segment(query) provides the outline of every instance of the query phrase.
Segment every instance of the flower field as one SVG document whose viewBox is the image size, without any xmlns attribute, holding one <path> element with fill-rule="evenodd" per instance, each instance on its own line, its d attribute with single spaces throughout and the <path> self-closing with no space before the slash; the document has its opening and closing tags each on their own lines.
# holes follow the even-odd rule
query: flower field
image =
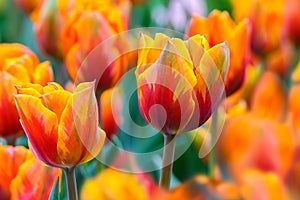
<svg viewBox="0 0 300 200">
<path fill-rule="evenodd" d="M 300 197 L 300 0 L 292 0 L 94 0 L 0 0 L 0 200 L 128 200 L 296 200 Z"/>
</svg>

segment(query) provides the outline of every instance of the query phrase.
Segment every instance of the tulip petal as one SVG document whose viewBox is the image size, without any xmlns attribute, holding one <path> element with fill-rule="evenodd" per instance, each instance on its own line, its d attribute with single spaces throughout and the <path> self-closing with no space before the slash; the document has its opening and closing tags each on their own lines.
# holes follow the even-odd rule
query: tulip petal
<svg viewBox="0 0 300 200">
<path fill-rule="evenodd" d="M 33 83 L 37 83 L 43 85 L 47 85 L 48 82 L 52 82 L 53 80 L 53 73 L 50 62 L 48 61 L 41 63 L 38 65 L 36 67 L 35 71 L 33 75 Z"/>
<path fill-rule="evenodd" d="M 63 90 L 57 90 L 55 91 L 41 96 L 41 97 L 43 105 L 47 107 L 50 110 L 54 112 L 57 116 L 58 120 L 59 120 L 62 114 L 62 113 L 66 106 L 68 101 L 71 99 L 72 95 L 70 92 Z"/>
<path fill-rule="evenodd" d="M 200 82 L 201 86 L 199 89 L 205 102 L 207 89 L 209 90 L 211 98 L 211 102 L 216 103 L 214 102 L 218 102 L 219 95 L 223 94 L 222 89 L 223 91 L 222 84 L 224 88 L 224 82 L 223 78 L 226 77 L 227 71 L 227 69 L 229 65 L 229 51 L 228 46 L 226 42 L 225 42 L 214 46 L 204 53 L 200 62 L 200 63 L 199 67 L 196 67 L 197 71 L 200 75 L 201 79 L 197 78 Z M 207 86 L 204 89 L 203 85 Z M 201 82 L 204 81 L 204 83 Z"/>
<path fill-rule="evenodd" d="M 71 99 L 70 99 L 62 113 L 59 124 L 58 130 L 58 134 L 57 151 L 61 161 L 63 165 L 68 166 L 75 166 L 79 163 L 81 156 L 83 152 L 86 152 L 81 140 L 77 132 L 74 122 L 72 104 Z"/>
<path fill-rule="evenodd" d="M 19 119 L 17 110 L 16 110 L 14 101 L 13 96 L 14 93 L 16 93 L 16 89 L 13 85 L 20 84 L 19 80 L 18 80 L 9 74 L 3 71 L 2 73 L 0 70 L 0 98 L 1 96 L 0 103 L 0 135 L 4 137 L 16 134 L 21 128 L 20 124 L 18 120 Z"/>
<path fill-rule="evenodd" d="M 72 104 L 75 123 L 78 134 L 86 148 L 89 149 L 90 145 L 94 142 L 94 136 L 97 132 L 98 124 L 98 106 L 96 97 L 94 92 L 95 82 L 96 81 L 92 82 L 88 82 L 79 84 L 75 89 L 73 95 L 73 104 Z"/>
<path fill-rule="evenodd" d="M 25 132 L 31 144 L 33 151 L 38 158 L 47 164 L 53 166 L 57 166 L 57 163 L 60 163 L 59 156 L 58 158 L 56 146 L 57 142 L 57 137 L 58 119 L 55 113 L 46 108 L 42 103 L 41 99 L 32 96 L 26 95 L 20 95 L 15 95 L 15 99 L 20 118 L 20 121 Z"/>
</svg>

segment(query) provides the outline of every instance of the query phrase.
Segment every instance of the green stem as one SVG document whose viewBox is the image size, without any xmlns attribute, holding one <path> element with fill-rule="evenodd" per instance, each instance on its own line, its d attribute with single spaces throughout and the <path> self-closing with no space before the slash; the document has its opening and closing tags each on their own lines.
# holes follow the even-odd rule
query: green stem
<svg viewBox="0 0 300 200">
<path fill-rule="evenodd" d="M 71 169 L 66 168 L 65 170 L 64 168 L 64 172 L 66 180 L 68 196 L 68 200 L 78 200 L 77 185 L 76 183 L 75 168 L 69 168 Z"/>
<path fill-rule="evenodd" d="M 215 173 L 216 159 L 216 152 L 214 146 L 216 138 L 218 123 L 218 106 L 216 110 L 212 115 L 212 119 L 210 129 L 211 139 L 210 143 L 211 147 L 211 151 L 209 155 L 209 161 L 208 165 L 209 171 L 209 176 L 212 178 L 214 178 Z"/>
<path fill-rule="evenodd" d="M 164 145 L 163 156 L 161 173 L 159 186 L 163 188 L 168 190 L 170 186 L 171 177 L 172 173 L 173 164 L 175 147 L 176 141 L 175 135 L 165 135 L 164 133 Z"/>
</svg>

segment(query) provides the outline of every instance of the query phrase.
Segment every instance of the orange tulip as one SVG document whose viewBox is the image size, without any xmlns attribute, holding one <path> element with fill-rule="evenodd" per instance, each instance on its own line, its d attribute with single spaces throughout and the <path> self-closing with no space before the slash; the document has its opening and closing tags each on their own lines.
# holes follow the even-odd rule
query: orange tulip
<svg viewBox="0 0 300 200">
<path fill-rule="evenodd" d="M 96 99 L 94 93 L 94 83 L 87 82 L 78 85 L 74 90 L 73 94 L 64 90 L 58 83 L 51 83 L 47 86 L 43 87 L 39 85 L 28 84 L 18 87 L 18 94 L 14 96 L 16 103 L 20 118 L 21 123 L 29 140 L 31 148 L 36 156 L 42 161 L 48 165 L 65 169 L 70 169 L 82 163 L 89 161 L 98 154 L 102 147 L 105 137 L 105 132 L 98 127 L 98 112 Z"/>
<path fill-rule="evenodd" d="M 117 133 L 119 130 L 119 123 L 122 123 L 123 119 L 122 118 L 122 109 L 123 105 L 121 93 L 118 88 L 112 88 L 103 92 L 100 98 L 101 125 L 106 134 L 109 139 L 112 139 L 113 135 Z"/>
<path fill-rule="evenodd" d="M 256 86 L 254 90 L 250 104 L 252 112 L 256 115 L 260 117 L 266 118 L 277 121 L 282 121 L 286 118 L 287 102 L 287 94 L 283 85 L 283 84 L 278 76 L 272 72 L 266 71 L 261 77 Z"/>
<path fill-rule="evenodd" d="M 295 150 L 295 144 L 292 131 L 287 124 L 280 124 L 277 122 L 271 121 L 267 119 L 258 118 L 250 113 L 227 119 L 221 135 L 219 146 L 220 159 L 227 165 L 230 172 L 236 180 L 240 180 L 241 176 L 239 175 L 250 168 L 255 168 L 267 172 L 271 172 L 276 174 L 282 179 L 287 173 L 292 163 Z"/>
<path fill-rule="evenodd" d="M 210 179 L 205 176 L 199 175 L 190 180 L 183 183 L 178 186 L 164 195 L 159 195 L 154 199 L 164 200 L 162 199 L 170 200 L 193 199 L 201 200 L 222 199 L 241 199 L 241 195 L 237 186 L 232 183 L 220 180 L 216 180 Z"/>
<path fill-rule="evenodd" d="M 108 21 L 98 12 L 90 12 L 74 11 L 70 17 L 63 31 L 63 42 L 66 47 L 66 56 L 65 58 L 66 68 L 71 79 L 76 82 L 81 81 L 88 81 L 96 79 L 94 78 L 99 78 L 99 90 L 103 90 L 113 86 L 120 78 L 126 70 L 127 64 L 127 60 L 124 56 L 119 57 L 121 45 L 126 43 L 121 41 L 122 44 L 119 44 L 120 41 L 116 41 L 112 44 L 108 44 L 100 49 L 100 47 L 95 50 L 92 55 L 95 55 L 97 60 L 93 60 L 92 56 L 87 58 L 88 54 L 99 44 L 108 38 L 113 37 L 116 32 L 114 31 Z M 83 62 L 86 58 L 87 68 L 80 68 Z M 97 77 L 97 72 L 103 70 L 103 73 L 101 77 Z M 112 58 L 118 58 L 111 63 L 107 59 Z M 111 48 L 109 52 L 105 51 L 104 48 Z M 87 32 L 84 30 L 90 30 Z"/>
<path fill-rule="evenodd" d="M 284 79 L 286 79 L 289 74 L 292 60 L 294 55 L 294 50 L 290 44 L 286 43 L 285 45 L 281 45 L 281 48 L 279 48 L 270 53 L 266 56 L 266 68 L 276 73 L 281 77 Z"/>
<path fill-rule="evenodd" d="M 281 37 L 281 33 L 283 22 L 283 12 L 284 0 L 246 0 L 242 2 L 238 0 L 231 0 L 233 8 L 233 14 L 234 18 L 238 21 L 242 20 L 246 17 L 249 19 L 252 27 L 251 36 L 251 46 L 254 51 L 258 53 L 263 54 L 268 53 L 280 47 Z"/>
<path fill-rule="evenodd" d="M 229 51 L 226 43 L 222 43 L 210 48 L 208 43 L 204 37 L 197 35 L 186 41 L 176 38 L 170 38 L 162 34 L 157 34 L 154 40 L 146 35 L 142 35 L 140 40 L 141 46 L 138 55 L 138 65 L 136 71 L 136 75 L 138 90 L 138 96 L 140 111 L 147 122 L 157 129 L 168 135 L 180 133 L 194 129 L 203 124 L 210 116 L 215 109 L 222 93 L 220 85 L 220 81 L 226 73 L 229 61 Z M 210 76 L 209 80 L 205 81 L 206 75 Z"/>
<path fill-rule="evenodd" d="M 21 126 L 20 126 L 18 114 L 14 102 L 13 95 L 16 91 L 14 85 L 28 82 L 41 84 L 44 85 L 48 82 L 53 80 L 52 68 L 49 62 L 40 63 L 37 57 L 31 50 L 24 46 L 20 44 L 0 44 L 0 110 L 0 137 L 13 140 L 21 134 L 23 134 Z"/>
<path fill-rule="evenodd" d="M 288 38 L 294 42 L 299 45 L 300 43 L 300 19 L 299 15 L 300 3 L 298 0 L 285 0 L 284 11 L 284 21 L 283 30 L 282 28 L 283 36 L 284 38 Z"/>
<path fill-rule="evenodd" d="M 205 35 L 210 45 L 213 46 L 223 41 L 227 41 L 230 51 L 230 65 L 227 78 L 226 79 L 226 95 L 228 96 L 233 93 L 239 88 L 240 88 L 243 82 L 245 73 L 245 69 L 248 63 L 250 50 L 250 32 L 249 24 L 247 20 L 245 20 L 236 25 L 230 17 L 227 12 L 222 12 L 215 10 L 206 18 L 199 16 L 194 15 L 191 20 L 187 33 L 188 37 L 198 34 Z"/>
<path fill-rule="evenodd" d="M 138 200 L 145 200 L 149 199 L 150 195 L 150 190 L 149 192 L 148 187 L 152 187 L 155 183 L 149 177 L 143 176 L 140 174 L 131 174 L 119 171 L 113 169 L 107 168 L 93 179 L 87 180 L 83 186 L 81 194 L 81 200 L 96 200 L 100 199 L 123 200 L 129 199 Z"/>
<path fill-rule="evenodd" d="M 242 175 L 241 173 L 242 180 L 240 184 L 241 186 L 241 192 L 244 200 L 251 200 L 255 199 L 259 200 L 268 199 L 276 200 L 289 199 L 286 190 L 282 181 L 276 174 L 270 173 L 265 173 L 258 170 L 252 169 L 245 171 Z"/>
<path fill-rule="evenodd" d="M 4 200 L 9 199 L 15 200 L 22 199 L 26 200 L 33 199 L 48 199 L 49 196 L 56 179 L 61 175 L 61 171 L 59 169 L 49 168 L 41 165 L 34 157 L 30 151 L 25 148 L 20 146 L 16 147 L 8 146 L 4 146 L 0 145 L 0 199 Z"/>
<path fill-rule="evenodd" d="M 289 110 L 291 114 L 291 123 L 294 131 L 295 131 L 297 138 L 296 137 L 297 144 L 299 144 L 300 132 L 300 106 L 299 102 L 300 98 L 300 85 L 298 84 L 293 84 L 290 90 L 289 97 Z"/>
<path fill-rule="evenodd" d="M 41 2 L 39 6 L 32 12 L 30 16 L 33 23 L 33 26 L 36 39 L 38 45 L 44 53 L 53 56 L 57 58 L 61 58 L 62 54 L 62 45 L 60 41 L 60 36 L 62 28 L 65 22 L 67 13 L 66 14 L 67 6 L 65 1 L 60 1 L 54 0 L 52 1 L 46 0 Z"/>
</svg>

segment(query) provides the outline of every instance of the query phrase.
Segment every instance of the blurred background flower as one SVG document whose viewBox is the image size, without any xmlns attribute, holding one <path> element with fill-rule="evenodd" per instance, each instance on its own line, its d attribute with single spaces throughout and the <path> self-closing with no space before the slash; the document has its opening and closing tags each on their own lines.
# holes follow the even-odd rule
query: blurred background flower
<svg viewBox="0 0 300 200">
<path fill-rule="evenodd" d="M 20 44 L 14 43 L 16 44 L 0 44 L 0 82 L 1 80 L 0 89 L 0 136 L 8 140 L 8 142 L 14 144 L 14 140 L 23 134 L 23 131 L 19 122 L 19 119 L 13 96 L 16 92 L 15 85 L 19 85 L 27 82 L 45 85 L 50 81 L 53 81 L 53 75 L 51 66 L 50 62 L 46 61 L 40 64 L 38 57 L 27 47 Z"/>
<path fill-rule="evenodd" d="M 39 161 L 35 159 L 33 155 L 29 150 L 24 147 L 20 146 L 16 147 L 10 146 L 4 146 L 0 145 L 0 160 L 1 158 L 0 167 L 0 198 L 4 200 L 12 199 L 15 200 L 22 199 L 26 200 L 33 199 L 41 199 L 46 200 L 50 195 L 50 193 L 55 182 L 61 174 L 60 169 L 50 168 L 42 165 Z"/>
</svg>

